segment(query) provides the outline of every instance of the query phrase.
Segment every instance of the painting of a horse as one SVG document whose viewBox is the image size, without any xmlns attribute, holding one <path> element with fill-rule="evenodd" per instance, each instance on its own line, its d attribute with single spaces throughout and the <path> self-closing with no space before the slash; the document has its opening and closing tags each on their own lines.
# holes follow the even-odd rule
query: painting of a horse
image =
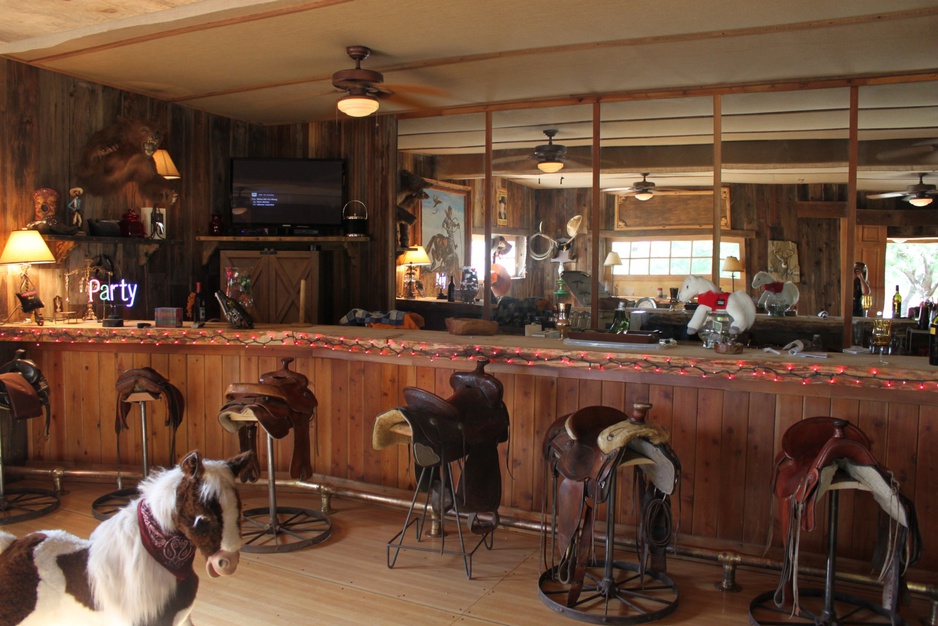
<svg viewBox="0 0 938 626">
<path fill-rule="evenodd" d="M 236 570 L 243 541 L 241 537 L 241 501 L 235 486 L 235 477 L 251 460 L 251 453 L 244 453 L 226 461 L 204 460 L 198 452 L 190 452 L 175 468 L 151 474 L 139 487 L 141 495 L 104 522 L 85 540 L 61 530 L 40 531 L 18 538 L 0 531 L 0 624 L 7 625 L 182 626 L 191 625 L 190 615 L 200 581 L 192 566 L 197 549 L 206 557 L 206 570 L 211 577 L 232 575 Z"/>
</svg>

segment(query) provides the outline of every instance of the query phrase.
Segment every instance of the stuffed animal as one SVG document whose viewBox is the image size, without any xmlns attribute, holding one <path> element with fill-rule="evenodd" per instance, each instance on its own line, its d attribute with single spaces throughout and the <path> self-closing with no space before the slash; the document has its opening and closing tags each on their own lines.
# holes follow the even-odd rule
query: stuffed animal
<svg viewBox="0 0 938 626">
<path fill-rule="evenodd" d="M 700 276 L 690 274 L 683 283 L 677 298 L 682 302 L 688 302 L 696 295 L 698 299 L 698 306 L 687 326 L 687 332 L 691 335 L 696 334 L 703 325 L 711 310 L 724 311 L 733 319 L 730 328 L 731 334 L 737 335 L 750 328 L 755 320 L 756 310 L 751 298 L 743 289 L 731 294 L 720 292 L 714 283 Z"/>
<path fill-rule="evenodd" d="M 754 289 L 762 288 L 762 293 L 757 303 L 758 307 L 766 308 L 766 303 L 773 294 L 777 294 L 786 305 L 785 310 L 789 309 L 797 303 L 800 297 L 800 292 L 796 285 L 790 281 L 782 282 L 776 281 L 772 275 L 765 271 L 759 271 L 753 278 L 751 286 Z"/>
</svg>

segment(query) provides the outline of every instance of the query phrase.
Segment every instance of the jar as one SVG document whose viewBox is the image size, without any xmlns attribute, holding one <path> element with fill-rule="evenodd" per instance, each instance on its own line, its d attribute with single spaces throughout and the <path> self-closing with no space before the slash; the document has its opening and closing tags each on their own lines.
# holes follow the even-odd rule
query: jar
<svg viewBox="0 0 938 626">
<path fill-rule="evenodd" d="M 765 292 L 767 296 L 763 304 L 764 304 L 767 314 L 773 317 L 784 317 L 789 309 L 790 305 L 786 297 L 780 293 Z"/>
<path fill-rule="evenodd" d="M 730 333 L 730 327 L 733 321 L 731 316 L 725 311 L 711 311 L 708 315 L 698 334 L 703 342 L 705 348 L 711 349 L 720 343 L 726 343 L 732 341 Z"/>
</svg>

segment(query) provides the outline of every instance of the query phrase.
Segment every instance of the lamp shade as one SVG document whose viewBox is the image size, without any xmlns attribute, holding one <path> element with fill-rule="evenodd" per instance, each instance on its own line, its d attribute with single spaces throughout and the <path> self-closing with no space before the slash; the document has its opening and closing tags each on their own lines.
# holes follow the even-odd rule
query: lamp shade
<svg viewBox="0 0 938 626">
<path fill-rule="evenodd" d="M 156 167 L 157 172 L 165 178 L 169 180 L 180 179 L 181 176 L 169 154 L 165 149 L 159 149 L 154 152 L 153 157 Z"/>
<path fill-rule="evenodd" d="M 559 171 L 564 168 L 564 163 L 562 161 L 552 160 L 545 160 L 538 163 L 538 169 L 545 173 L 554 173 Z"/>
<path fill-rule="evenodd" d="M 640 191 L 634 194 L 634 198 L 639 201 L 645 201 L 649 200 L 654 196 L 653 192 L 649 191 Z"/>
<path fill-rule="evenodd" d="M 929 196 L 924 194 L 919 194 L 914 197 L 908 199 L 908 202 L 914 206 L 919 207 L 923 207 L 927 206 L 931 204 L 933 199 Z"/>
<path fill-rule="evenodd" d="M 618 253 L 613 251 L 608 253 L 603 264 L 605 266 L 610 266 L 621 265 L 622 263 L 621 259 Z"/>
<path fill-rule="evenodd" d="M 404 265 L 430 265 L 430 259 L 424 247 L 422 246 L 415 246 L 415 247 L 407 249 L 404 254 L 399 257 L 399 264 Z"/>
<path fill-rule="evenodd" d="M 342 98 L 338 101 L 337 106 L 340 111 L 352 117 L 364 117 L 375 113 L 379 108 L 379 103 L 375 98 L 364 95 L 350 95 Z"/>
<path fill-rule="evenodd" d="M 0 258 L 0 264 L 20 264 L 55 263 L 56 259 L 39 232 L 35 230 L 20 230 L 11 232 Z"/>
<path fill-rule="evenodd" d="M 743 268 L 738 258 L 734 256 L 727 256 L 724 260 L 722 267 L 722 271 L 727 272 L 742 272 Z"/>
</svg>

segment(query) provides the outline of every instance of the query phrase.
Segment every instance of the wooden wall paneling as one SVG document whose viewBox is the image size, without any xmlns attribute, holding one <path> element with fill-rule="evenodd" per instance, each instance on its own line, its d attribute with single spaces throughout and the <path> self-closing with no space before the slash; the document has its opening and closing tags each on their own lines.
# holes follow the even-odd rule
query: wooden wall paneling
<svg viewBox="0 0 938 626">
<path fill-rule="evenodd" d="M 862 502 L 858 504 L 856 490 L 846 489 L 840 492 L 839 502 L 838 537 L 852 537 L 855 525 L 862 522 L 857 518 L 863 516 Z M 853 424 L 857 423 L 859 407 L 859 400 L 840 398 L 835 397 L 831 399 L 829 416 L 838 417 L 849 420 Z M 849 551 L 844 550 L 845 545 L 849 545 L 849 542 L 841 542 L 837 549 L 839 553 L 849 557 Z M 806 412 L 806 416 L 816 415 Z"/>
<path fill-rule="evenodd" d="M 538 453 L 540 446 L 535 437 L 537 418 L 535 411 L 537 386 L 536 377 L 519 374 L 514 376 L 513 409 L 510 417 L 514 442 L 510 444 L 511 451 L 512 471 L 514 478 L 512 482 L 512 506 L 528 510 L 537 510 L 540 504 L 534 500 L 535 484 L 539 477 L 536 472 L 534 460 Z"/>
<path fill-rule="evenodd" d="M 539 511 L 544 501 L 545 491 L 546 464 L 543 452 L 544 440 L 550 426 L 558 417 L 556 398 L 558 387 L 556 378 L 535 376 L 534 405 L 532 441 L 532 450 L 530 460 L 532 465 L 533 487 L 532 497 L 535 508 Z"/>
<path fill-rule="evenodd" d="M 240 452 L 240 446 L 238 435 L 234 433 L 229 433 L 218 424 L 217 415 L 225 401 L 225 392 L 230 384 L 242 381 L 240 366 L 240 360 L 237 356 L 226 354 L 222 357 L 222 363 L 219 370 L 220 376 L 217 388 L 206 389 L 206 398 L 209 420 L 214 423 L 218 430 L 218 437 L 222 443 L 222 458 L 229 458 Z M 310 377 L 311 382 L 310 386 L 314 388 L 314 380 L 312 375 L 306 371 L 302 372 Z M 308 363 L 310 359 L 299 359 L 298 362 Z M 312 442 L 314 446 L 316 442 L 314 438 Z"/>
<path fill-rule="evenodd" d="M 411 448 L 408 445 L 406 450 L 398 449 L 398 486 L 409 491 L 414 489 L 416 481 L 415 473 L 416 469 Z M 396 401 L 391 405 L 395 407 L 404 405 L 403 389 L 410 386 L 414 387 L 419 386 L 418 372 L 422 369 L 410 364 L 398 366 L 399 386 L 399 393 Z"/>
<path fill-rule="evenodd" d="M 747 460 L 748 437 L 750 414 L 748 392 L 725 392 L 723 399 L 722 432 L 720 450 L 722 460 L 720 464 L 720 487 L 716 495 L 719 503 L 719 516 L 717 520 L 717 536 L 724 540 L 742 541 L 744 533 L 744 500 L 746 493 L 746 481 L 742 478 L 748 475 Z"/>
<path fill-rule="evenodd" d="M 749 397 L 745 457 L 745 473 L 741 475 L 744 485 L 741 514 L 744 521 L 743 527 L 742 542 L 749 544 L 765 544 L 769 536 L 770 518 L 774 498 L 772 489 L 773 459 L 776 453 L 775 444 L 775 397 L 765 393 L 750 393 Z"/>
<path fill-rule="evenodd" d="M 372 436 L 375 417 L 391 405 L 384 404 L 385 399 L 383 385 L 384 364 L 378 363 L 368 363 L 364 372 L 363 397 L 363 402 L 359 420 L 361 424 L 361 436 L 360 440 L 363 457 L 363 475 L 366 482 L 379 484 L 383 477 L 381 456 L 372 447 Z"/>
<path fill-rule="evenodd" d="M 914 404 L 902 403 L 890 403 L 888 410 L 887 437 L 884 457 L 878 457 L 879 462 L 891 471 L 904 493 L 915 493 L 917 457 L 918 450 L 910 449 L 909 442 L 915 442 L 920 430 L 919 417 L 920 407 Z"/>
<path fill-rule="evenodd" d="M 219 459 L 228 458 L 226 446 L 227 432 L 222 429 L 218 421 L 217 416 L 224 397 L 225 387 L 223 375 L 226 358 L 218 354 L 206 354 L 204 358 L 205 376 L 202 385 L 202 393 L 197 394 L 201 399 L 201 413 L 205 429 L 205 444 L 204 453 L 208 458 Z M 183 454 L 188 451 L 177 449 L 177 454 Z M 189 376 L 192 385 L 198 383 Z"/>
<path fill-rule="evenodd" d="M 859 403 L 859 418 L 856 424 L 869 438 L 871 442 L 871 450 L 875 458 L 882 460 L 886 458 L 888 447 L 888 414 L 889 406 L 887 402 L 866 400 Z M 861 559 L 870 559 L 877 539 L 876 525 L 867 523 L 855 525 L 852 543 L 855 547 L 853 557 Z M 865 511 L 878 511 L 878 506 L 870 494 L 858 491 L 855 495 L 856 501 L 856 506 Z"/>
<path fill-rule="evenodd" d="M 350 362 L 343 360 L 331 360 L 330 364 L 332 372 L 330 394 L 333 398 L 332 411 L 330 416 L 332 428 L 330 445 L 333 453 L 329 474 L 341 478 L 348 478 L 349 430 L 349 407 L 348 400 L 350 372 Z"/>
<path fill-rule="evenodd" d="M 365 430 L 363 422 L 364 416 L 364 395 L 374 393 L 374 389 L 368 389 L 366 382 L 365 365 L 364 361 L 348 361 L 347 399 L 348 406 L 347 417 L 348 446 L 347 461 L 347 478 L 360 481 L 365 478 Z"/>
<path fill-rule="evenodd" d="M 334 401 L 338 400 L 332 393 L 332 360 L 320 358 L 314 358 L 313 375 L 311 379 L 313 390 L 319 403 L 316 415 L 315 439 L 313 441 L 316 451 L 313 460 L 314 471 L 319 474 L 328 475 L 333 465 L 333 425 Z"/>
<path fill-rule="evenodd" d="M 376 418 L 384 412 L 398 406 L 398 398 L 400 394 L 399 375 L 400 368 L 393 364 L 387 363 L 381 363 L 378 372 L 379 376 L 377 390 L 379 390 L 377 407 L 370 407 L 369 412 L 365 414 L 368 433 L 373 433 Z M 407 446 L 395 445 L 379 451 L 373 449 L 370 437 L 366 447 L 366 454 L 377 459 L 377 483 L 385 485 L 399 487 L 398 472 L 399 455 L 407 453 Z"/>
<path fill-rule="evenodd" d="M 701 389 L 698 392 L 696 458 L 694 511 L 692 533 L 712 537 L 717 536 L 720 513 L 719 495 L 722 478 L 720 468 L 722 463 L 720 441 L 722 433 L 723 395 L 718 390 Z"/>
<path fill-rule="evenodd" d="M 677 507 L 678 531 L 684 533 L 693 533 L 693 513 L 696 500 L 697 458 L 696 442 L 698 434 L 698 396 L 697 389 L 690 387 L 673 387 L 673 412 L 674 418 L 672 432 L 671 445 L 681 462 L 682 470 L 681 479 L 676 500 Z"/>
<path fill-rule="evenodd" d="M 892 304 L 890 299 L 887 305 L 886 297 L 888 294 L 891 299 L 891 292 L 887 291 L 884 281 L 885 271 L 885 255 L 887 231 L 887 226 L 858 225 L 856 229 L 856 260 L 867 264 L 869 281 L 873 299 L 873 304 L 870 314 L 871 318 L 875 312 L 885 310 Z"/>
<path fill-rule="evenodd" d="M 839 246 L 832 246 L 831 241 L 839 241 L 840 233 L 840 219 L 825 219 L 803 218 L 798 221 L 797 239 L 801 277 L 798 285 L 801 295 L 797 308 L 800 315 L 815 315 L 824 308 L 832 314 L 840 314 L 840 300 L 841 268 L 839 252 Z"/>
<path fill-rule="evenodd" d="M 522 418 L 516 409 L 515 394 L 515 375 L 502 372 L 498 372 L 497 377 L 504 389 L 504 401 L 509 414 L 509 439 L 506 445 L 499 446 L 499 464 L 507 470 L 501 474 L 501 501 L 503 505 L 516 506 L 515 491 L 521 491 L 521 486 L 516 484 L 516 478 L 518 467 L 525 460 L 520 458 L 517 452 L 518 447 L 524 445 L 518 430 L 523 428 L 520 424 Z"/>
<path fill-rule="evenodd" d="M 86 377 L 69 375 L 63 378 L 63 390 L 64 404 L 62 430 L 65 443 L 63 460 L 72 461 L 80 458 L 79 450 L 83 440 L 82 425 L 84 421 L 84 410 L 82 399 L 83 379 L 87 383 Z M 63 357 L 63 372 L 80 372 L 84 374 L 81 361 L 82 352 L 64 352 Z"/>
<path fill-rule="evenodd" d="M 938 561 L 935 549 L 928 546 L 938 546 L 938 524 L 926 522 L 938 519 L 938 491 L 934 487 L 934 477 L 938 475 L 938 407 L 924 405 L 920 407 L 918 442 L 916 452 L 916 466 L 917 478 L 914 491 L 903 489 L 904 494 L 911 498 L 916 508 L 922 536 L 922 544 L 925 548 L 922 559 L 918 566 L 933 568 Z"/>
<path fill-rule="evenodd" d="M 107 409 L 100 404 L 106 377 L 98 378 L 100 367 L 99 354 L 94 352 L 82 352 L 80 356 L 81 370 L 84 381 L 80 392 L 82 412 L 81 429 L 77 445 L 75 461 L 83 463 L 100 463 L 102 454 L 101 443 L 102 413 Z"/>
</svg>

